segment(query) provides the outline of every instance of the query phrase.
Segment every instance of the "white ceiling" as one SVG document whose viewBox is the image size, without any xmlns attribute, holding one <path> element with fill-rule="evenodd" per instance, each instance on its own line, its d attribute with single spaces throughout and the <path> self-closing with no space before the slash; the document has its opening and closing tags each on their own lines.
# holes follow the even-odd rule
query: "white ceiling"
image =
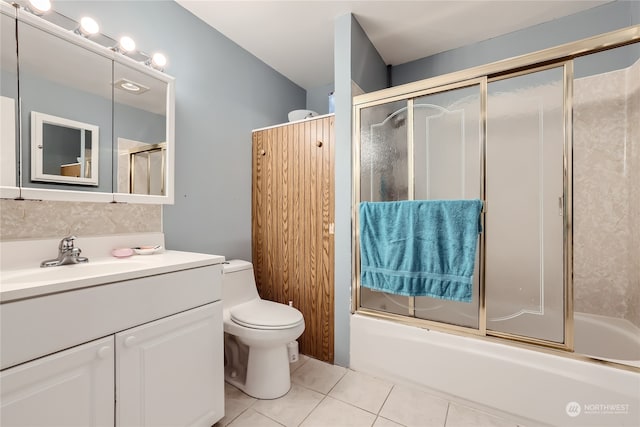
<svg viewBox="0 0 640 427">
<path fill-rule="evenodd" d="M 483 1 L 440 0 L 388 1 L 378 0 L 358 1 L 301 0 L 295 1 L 249 0 L 221 1 L 215 0 L 175 0 L 181 5 L 245 49 L 305 89 L 321 86 L 333 82 L 333 38 L 335 17 L 352 12 L 386 63 L 396 65 L 494 37 L 604 4 L 612 0 L 539 0 Z"/>
</svg>

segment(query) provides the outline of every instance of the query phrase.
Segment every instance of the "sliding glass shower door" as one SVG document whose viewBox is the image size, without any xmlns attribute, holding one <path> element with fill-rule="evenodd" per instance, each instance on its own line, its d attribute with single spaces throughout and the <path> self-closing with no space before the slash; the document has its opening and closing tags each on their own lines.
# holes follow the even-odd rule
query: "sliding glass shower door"
<svg viewBox="0 0 640 427">
<path fill-rule="evenodd" d="M 487 331 L 497 335 L 503 333 L 564 344 L 564 296 L 563 231 L 564 187 L 563 158 L 565 135 L 564 80 L 564 66 L 502 78 L 488 82 L 486 166 L 486 270 L 485 279 Z"/>
<path fill-rule="evenodd" d="M 484 229 L 479 242 L 474 272 L 472 302 L 468 303 L 422 296 L 410 297 L 375 291 L 360 286 L 359 307 L 477 331 L 481 334 L 500 336 L 543 343 L 550 346 L 571 347 L 565 340 L 565 248 L 567 176 L 565 151 L 569 114 L 565 101 L 568 88 L 567 63 L 491 78 L 483 77 L 422 91 L 407 99 L 376 104 L 360 110 L 360 164 L 359 185 L 361 201 L 435 200 L 480 199 L 484 201 Z"/>
<path fill-rule="evenodd" d="M 417 200 L 481 199 L 481 155 L 483 138 L 481 89 L 484 79 L 450 88 L 439 88 L 437 92 L 424 95 L 413 100 L 413 198 Z M 480 266 L 479 257 L 480 251 L 476 251 L 476 260 L 473 281 L 473 294 L 471 303 L 453 301 L 428 297 L 415 297 L 414 304 L 415 317 L 459 326 L 479 328 L 480 285 Z"/>
<path fill-rule="evenodd" d="M 408 131 L 408 101 L 402 101 L 382 103 L 365 109 L 361 112 L 361 127 L 360 190 L 360 201 L 381 202 L 408 200 L 409 192 Z M 411 315 L 412 300 L 406 296 L 374 291 L 362 286 L 360 290 L 360 297 L 361 307 L 378 311 L 404 315 Z"/>
<path fill-rule="evenodd" d="M 482 89 L 485 79 L 477 79 L 449 87 L 439 88 L 416 98 L 372 106 L 361 111 L 360 201 L 387 201 L 410 200 L 481 199 L 481 155 L 483 138 Z M 409 297 L 371 290 L 365 287 L 360 287 L 360 306 L 364 308 L 398 314 L 470 328 L 479 328 L 480 287 L 480 263 L 478 254 L 473 283 L 473 298 L 471 303 L 460 302 L 426 297 Z"/>
</svg>

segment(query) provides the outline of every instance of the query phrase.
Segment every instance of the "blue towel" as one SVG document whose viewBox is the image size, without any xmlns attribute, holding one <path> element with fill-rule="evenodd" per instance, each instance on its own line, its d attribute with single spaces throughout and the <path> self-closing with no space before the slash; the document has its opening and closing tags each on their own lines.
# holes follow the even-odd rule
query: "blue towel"
<svg viewBox="0 0 640 427">
<path fill-rule="evenodd" d="M 363 202 L 359 205 L 361 276 L 361 285 L 379 291 L 409 296 L 427 296 L 471 303 L 473 276 L 482 205 L 481 200 L 420 200 L 416 201 L 382 202 Z"/>
</svg>

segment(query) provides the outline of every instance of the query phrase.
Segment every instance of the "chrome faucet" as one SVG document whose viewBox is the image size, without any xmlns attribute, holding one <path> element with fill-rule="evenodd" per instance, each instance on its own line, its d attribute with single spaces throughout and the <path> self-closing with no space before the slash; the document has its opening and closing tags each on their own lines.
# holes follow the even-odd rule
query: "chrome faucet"
<svg viewBox="0 0 640 427">
<path fill-rule="evenodd" d="M 87 257 L 80 257 L 81 249 L 74 247 L 74 241 L 77 236 L 69 236 L 62 239 L 59 244 L 59 248 L 58 257 L 55 259 L 42 261 L 40 267 L 50 267 L 71 264 L 85 263 L 89 261 Z"/>
</svg>

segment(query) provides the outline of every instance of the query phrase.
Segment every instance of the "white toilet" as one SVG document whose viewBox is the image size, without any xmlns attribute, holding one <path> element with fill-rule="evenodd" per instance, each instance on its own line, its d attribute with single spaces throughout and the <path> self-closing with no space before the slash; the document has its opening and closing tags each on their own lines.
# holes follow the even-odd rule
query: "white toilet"
<svg viewBox="0 0 640 427">
<path fill-rule="evenodd" d="M 261 399 L 275 399 L 287 393 L 290 388 L 290 374 L 287 344 L 297 339 L 304 332 L 305 325 L 302 313 L 296 309 L 284 304 L 263 300 L 259 297 L 255 282 L 253 267 L 250 262 L 239 260 L 231 260 L 223 265 L 222 289 L 223 315 L 224 326 L 225 380 L 251 396 Z"/>
</svg>

